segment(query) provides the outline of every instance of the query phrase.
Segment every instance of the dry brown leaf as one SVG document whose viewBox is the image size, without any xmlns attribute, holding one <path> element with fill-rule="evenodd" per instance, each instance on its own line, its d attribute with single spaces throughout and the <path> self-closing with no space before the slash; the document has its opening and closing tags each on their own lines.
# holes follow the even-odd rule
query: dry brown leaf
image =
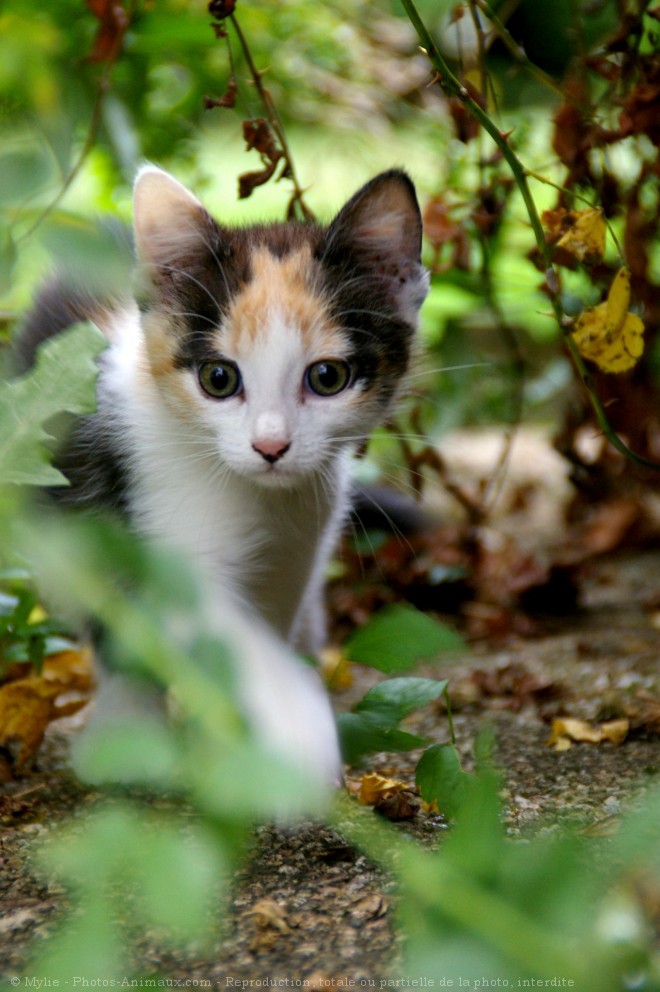
<svg viewBox="0 0 660 992">
<path fill-rule="evenodd" d="M 551 730 L 551 734 L 548 744 L 551 746 L 556 744 L 557 740 L 563 737 L 570 741 L 596 743 L 600 743 L 602 738 L 599 730 L 587 721 L 581 719 L 568 717 L 559 717 L 552 720 Z"/>
<path fill-rule="evenodd" d="M 382 776 L 376 773 L 367 773 L 361 779 L 358 797 L 361 804 L 368 805 L 374 805 L 379 801 L 389 797 L 403 790 L 409 790 L 409 786 L 403 782 Z"/>
<path fill-rule="evenodd" d="M 419 813 L 423 806 L 422 801 L 415 791 L 406 783 L 374 773 L 368 773 L 362 777 L 358 793 L 358 799 L 363 804 L 373 806 L 376 812 L 390 820 L 397 821 L 412 819 Z"/>
<path fill-rule="evenodd" d="M 660 700 L 645 690 L 641 690 L 636 695 L 631 705 L 626 708 L 626 714 L 629 718 L 632 730 L 642 731 L 648 734 L 660 734 Z"/>
<path fill-rule="evenodd" d="M 268 898 L 264 898 L 257 901 L 248 912 L 254 919 L 256 926 L 262 929 L 273 929 L 283 933 L 287 933 L 291 931 L 286 919 L 286 914 L 284 910 L 275 900 Z"/>
<path fill-rule="evenodd" d="M 50 682 L 58 682 L 68 691 L 90 692 L 94 685 L 94 678 L 91 649 L 83 648 L 79 650 L 70 650 L 47 656 L 42 667 L 41 677 Z"/>
<path fill-rule="evenodd" d="M 423 807 L 422 801 L 418 794 L 410 789 L 403 789 L 390 794 L 379 797 L 374 804 L 374 811 L 391 821 L 396 822 L 414 819 Z"/>
<path fill-rule="evenodd" d="M 56 715 L 56 698 L 63 691 L 60 685 L 47 683 L 44 679 L 33 677 L 14 681 L 0 688 L 0 746 L 6 748 L 12 757 L 15 771 L 22 772 L 31 764 L 40 746 L 47 727 Z"/>
<path fill-rule="evenodd" d="M 0 686 L 0 747 L 5 749 L 12 770 L 20 775 L 30 767 L 41 745 L 46 729 L 52 721 L 74 714 L 86 704 L 93 685 L 93 678 L 90 652 L 70 650 L 49 657 L 44 664 L 41 675 L 19 678 Z M 75 693 L 77 697 L 61 703 L 57 700 L 66 693 Z"/>
<path fill-rule="evenodd" d="M 354 923 L 364 922 L 383 917 L 388 912 L 388 902 L 385 896 L 378 894 L 372 894 L 358 899 L 353 903 L 349 909 L 349 913 Z"/>
<path fill-rule="evenodd" d="M 559 682 L 535 674 L 527 669 L 523 663 L 514 662 L 490 669 L 475 669 L 469 678 L 480 697 L 485 697 L 488 701 L 493 700 L 502 708 L 520 710 L 523 706 L 531 704 L 541 705 L 566 695 L 566 688 Z"/>
</svg>

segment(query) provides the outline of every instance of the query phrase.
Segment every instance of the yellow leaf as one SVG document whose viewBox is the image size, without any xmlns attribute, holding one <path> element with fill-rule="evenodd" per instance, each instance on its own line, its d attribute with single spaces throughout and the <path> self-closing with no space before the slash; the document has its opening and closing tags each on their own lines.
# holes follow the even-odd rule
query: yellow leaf
<svg viewBox="0 0 660 992">
<path fill-rule="evenodd" d="M 624 266 L 616 273 L 606 301 L 594 307 L 585 309 L 576 320 L 573 335 L 574 342 L 583 357 L 596 363 L 602 371 L 614 373 L 627 371 L 634 366 L 643 353 L 644 345 L 643 337 L 644 327 L 641 319 L 627 310 L 630 300 L 630 271 Z"/>
<path fill-rule="evenodd" d="M 0 687 L 0 746 L 5 747 L 12 755 L 15 769 L 20 772 L 30 765 L 40 746 L 46 729 L 56 710 L 55 699 L 63 691 L 61 686 L 47 683 L 44 679 L 35 677 L 16 680 Z"/>
<path fill-rule="evenodd" d="M 44 663 L 42 675 L 19 678 L 0 686 L 0 746 L 9 752 L 14 771 L 21 774 L 30 766 L 39 749 L 48 725 L 53 721 L 76 712 L 87 703 L 93 684 L 90 652 L 70 650 L 51 656 Z M 58 704 L 58 697 L 75 693 L 79 698 Z"/>
<path fill-rule="evenodd" d="M 353 678 L 351 663 L 337 647 L 326 647 L 320 651 L 319 659 L 322 676 L 327 687 L 332 691 L 342 691 L 352 686 Z"/>
<path fill-rule="evenodd" d="M 607 741 L 616 744 L 621 744 L 626 738 L 629 727 L 629 721 L 623 718 L 605 722 L 598 727 L 584 720 L 568 717 L 558 717 L 552 721 L 550 737 L 547 744 L 559 752 L 571 748 L 571 742 L 585 742 L 597 744 Z"/>
<path fill-rule="evenodd" d="M 47 656 L 42 667 L 41 677 L 50 682 L 60 682 L 63 690 L 85 693 L 90 692 L 94 685 L 93 656 L 91 648 L 86 647 L 78 650 L 67 650 Z"/>
<path fill-rule="evenodd" d="M 619 718 L 608 721 L 601 724 L 601 731 L 603 739 L 615 744 L 621 744 L 625 739 L 628 733 L 630 724 L 628 719 L 624 718 Z"/>
<path fill-rule="evenodd" d="M 381 799 L 385 798 L 403 790 L 409 789 L 409 786 L 402 782 L 382 776 L 376 773 L 367 773 L 362 778 L 358 798 L 360 802 L 365 805 L 373 805 Z"/>
<path fill-rule="evenodd" d="M 553 720 L 551 727 L 551 734 L 548 744 L 555 745 L 560 738 L 565 737 L 573 741 L 584 741 L 592 743 L 600 743 L 602 736 L 600 731 L 591 724 L 584 720 L 568 717 L 560 717 Z"/>
<path fill-rule="evenodd" d="M 568 219 L 570 225 L 558 241 L 558 245 L 569 252 L 581 261 L 594 261 L 602 257 L 605 249 L 606 227 L 602 210 L 590 208 L 584 210 L 567 213 L 561 222 L 564 227 Z"/>
<path fill-rule="evenodd" d="M 624 266 L 618 270 L 611 284 L 606 303 L 606 335 L 616 335 L 624 322 L 630 301 L 630 271 Z"/>
</svg>

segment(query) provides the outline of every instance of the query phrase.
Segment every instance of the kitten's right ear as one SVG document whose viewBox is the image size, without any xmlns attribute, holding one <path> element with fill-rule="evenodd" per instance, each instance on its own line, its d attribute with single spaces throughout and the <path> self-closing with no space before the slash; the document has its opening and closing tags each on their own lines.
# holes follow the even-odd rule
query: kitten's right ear
<svg viewBox="0 0 660 992">
<path fill-rule="evenodd" d="M 417 321 L 418 312 L 428 290 L 428 276 L 421 263 L 422 220 L 413 184 L 405 172 L 394 169 L 378 175 L 358 191 L 341 210 L 328 229 L 322 257 L 331 264 L 339 265 L 344 271 L 360 271 L 368 276 L 369 284 L 378 287 L 382 299 L 389 302 L 393 310 L 414 326 Z"/>
<path fill-rule="evenodd" d="M 177 267 L 195 251 L 208 244 L 208 230 L 214 223 L 200 202 L 180 183 L 165 171 L 150 165 L 142 168 L 136 178 L 134 189 L 134 224 L 136 249 L 139 260 L 159 270 Z"/>
</svg>

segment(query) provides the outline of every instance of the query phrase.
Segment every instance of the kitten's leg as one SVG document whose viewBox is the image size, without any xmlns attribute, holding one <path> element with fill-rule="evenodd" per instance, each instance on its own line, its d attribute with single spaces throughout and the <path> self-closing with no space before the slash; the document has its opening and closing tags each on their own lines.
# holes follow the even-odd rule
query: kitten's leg
<svg viewBox="0 0 660 992">
<path fill-rule="evenodd" d="M 229 616 L 225 605 L 222 635 L 229 643 L 235 661 L 240 699 L 256 737 L 277 754 L 312 777 L 316 782 L 338 785 L 342 779 L 342 764 L 335 721 L 329 699 L 317 672 L 294 654 L 293 650 L 256 618 L 237 610 Z"/>
<path fill-rule="evenodd" d="M 111 670 L 98 660 L 95 664 L 97 686 L 91 712 L 82 730 L 71 743 L 71 760 L 73 769 L 81 780 L 93 785 L 116 784 L 122 779 L 114 763 L 112 774 L 108 775 L 103 769 L 103 762 L 98 760 L 99 748 L 107 747 L 106 732 L 121 730 L 129 738 L 136 727 L 144 728 L 146 724 L 156 728 L 165 725 L 167 718 L 166 693 L 162 688 L 145 678 L 138 678 L 122 671 Z"/>
<path fill-rule="evenodd" d="M 308 588 L 294 625 L 291 636 L 291 642 L 296 650 L 305 656 L 317 657 L 327 642 L 327 618 L 322 584 L 318 583 L 315 587 Z"/>
<path fill-rule="evenodd" d="M 342 765 L 335 722 L 329 700 L 317 673 L 294 654 L 292 649 L 259 620 L 234 603 L 225 592 L 213 608 L 206 611 L 207 630 L 228 648 L 235 671 L 240 704 L 255 737 L 264 747 L 304 773 L 319 793 L 319 788 L 339 785 L 342 779 Z M 165 690 L 145 680 L 99 665 L 99 684 L 94 711 L 71 751 L 74 768 L 83 780 L 98 784 L 106 781 L 94 757 L 107 728 L 124 726 L 128 735 L 135 726 L 163 723 L 167 719 Z M 306 807 L 303 796 L 300 809 Z M 116 769 L 112 780 L 117 781 Z"/>
</svg>

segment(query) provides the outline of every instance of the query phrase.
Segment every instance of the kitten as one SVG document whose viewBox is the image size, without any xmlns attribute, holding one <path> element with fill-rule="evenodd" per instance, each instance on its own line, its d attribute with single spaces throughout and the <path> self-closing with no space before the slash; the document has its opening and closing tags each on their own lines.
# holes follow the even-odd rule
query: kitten
<svg viewBox="0 0 660 992">
<path fill-rule="evenodd" d="M 97 413 L 78 422 L 58 463 L 72 485 L 57 492 L 61 503 L 121 510 L 139 533 L 180 552 L 192 561 L 208 593 L 208 618 L 213 630 L 236 646 L 241 698 L 256 730 L 277 751 L 331 782 L 340 778 L 340 757 L 330 704 L 315 673 L 296 658 L 293 651 L 316 653 L 324 642 L 323 575 L 349 507 L 350 456 L 388 412 L 408 369 L 419 310 L 427 289 L 427 276 L 420 263 L 421 219 L 413 185 L 403 171 L 381 173 L 352 197 L 327 228 L 311 224 L 279 223 L 236 229 L 217 224 L 193 195 L 167 173 L 148 165 L 137 175 L 134 196 L 134 230 L 138 267 L 137 298 L 99 305 L 83 293 L 51 289 L 42 294 L 24 328 L 18 347 L 28 366 L 39 342 L 76 320 L 91 317 L 105 333 L 110 345 L 101 358 Z"/>
</svg>

